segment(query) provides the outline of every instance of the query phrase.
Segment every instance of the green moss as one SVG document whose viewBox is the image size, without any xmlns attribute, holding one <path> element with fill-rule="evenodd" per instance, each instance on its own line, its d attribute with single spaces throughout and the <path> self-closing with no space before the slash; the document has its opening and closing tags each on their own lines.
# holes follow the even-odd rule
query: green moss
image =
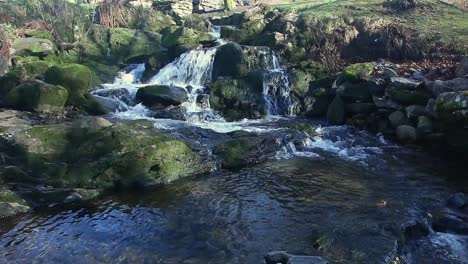
<svg viewBox="0 0 468 264">
<path fill-rule="evenodd" d="M 354 64 L 347 67 L 343 70 L 343 73 L 346 78 L 350 81 L 357 81 L 362 79 L 369 75 L 373 72 L 373 65 L 370 63 L 357 63 L 359 64 Z"/>
<path fill-rule="evenodd" d="M 14 108 L 20 110 L 32 111 L 44 113 L 54 113 L 61 112 L 68 96 L 67 90 L 60 86 L 51 85 L 40 81 L 29 81 L 21 84 L 10 91 L 5 98 L 5 103 Z"/>
<path fill-rule="evenodd" d="M 28 77 L 33 78 L 44 74 L 51 65 L 50 63 L 46 61 L 42 61 L 38 60 L 39 61 L 33 61 L 25 63 L 23 65 L 27 73 Z"/>
<path fill-rule="evenodd" d="M 84 96 L 90 88 L 92 78 L 92 74 L 90 70 L 85 66 L 77 64 L 63 64 L 61 65 L 57 65 L 49 68 L 45 74 L 45 81 L 48 83 L 62 86 L 68 90 L 68 94 L 67 105 L 71 105 L 76 107 L 80 107 L 84 100 Z"/>
</svg>

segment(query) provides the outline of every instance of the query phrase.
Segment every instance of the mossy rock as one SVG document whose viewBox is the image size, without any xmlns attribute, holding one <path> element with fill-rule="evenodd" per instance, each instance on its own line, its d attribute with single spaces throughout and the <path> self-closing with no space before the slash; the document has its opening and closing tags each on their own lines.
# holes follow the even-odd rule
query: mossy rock
<svg viewBox="0 0 468 264">
<path fill-rule="evenodd" d="M 214 57 L 212 75 L 213 80 L 215 80 L 219 77 L 227 77 L 238 78 L 244 76 L 248 73 L 249 66 L 249 62 L 247 57 L 244 53 L 241 46 L 235 43 L 230 43 L 219 47 Z"/>
<path fill-rule="evenodd" d="M 199 155 L 191 149 L 188 144 L 156 129 L 152 123 L 148 121 L 140 120 L 111 125 L 106 122 L 80 122 L 68 124 L 37 126 L 21 131 L 14 136 L 13 141 L 15 145 L 25 157 L 29 168 L 34 171 L 38 178 L 48 184 L 55 186 L 78 188 L 102 188 L 129 187 L 137 185 L 145 185 L 167 183 L 179 178 L 208 172 L 210 168 L 204 163 Z"/>
<path fill-rule="evenodd" d="M 165 49 L 161 46 L 162 36 L 157 33 L 146 31 L 139 31 L 122 28 L 113 28 L 109 30 L 110 48 L 110 53 L 114 59 L 118 62 L 131 63 L 144 62 L 144 59 L 148 56 L 155 53 L 164 51 Z"/>
<path fill-rule="evenodd" d="M 172 50 L 179 46 L 192 47 L 197 47 L 200 43 L 213 41 L 216 39 L 208 33 L 195 30 L 190 28 L 184 27 L 179 27 L 175 28 L 171 26 L 169 29 L 164 31 L 164 35 L 162 41 L 163 46 Z"/>
<path fill-rule="evenodd" d="M 343 73 L 347 80 L 354 82 L 360 80 L 361 80 L 368 76 L 372 73 L 374 68 L 372 64 L 370 63 L 357 63 L 359 64 L 354 64 L 349 66 L 344 69 L 343 68 Z"/>
<path fill-rule="evenodd" d="M 213 153 L 221 157 L 222 161 L 221 163 L 223 168 L 234 170 L 239 169 L 245 166 L 256 164 L 263 162 L 274 154 L 279 148 L 273 139 L 268 139 L 252 136 L 248 136 L 244 137 L 239 137 L 224 143 L 219 144 L 214 148 Z"/>
<path fill-rule="evenodd" d="M 26 70 L 22 65 L 18 65 L 20 66 L 17 66 L 12 70 L 4 75 L 0 77 L 0 98 L 6 95 L 15 87 L 22 81 L 26 79 L 27 75 Z"/>
<path fill-rule="evenodd" d="M 223 115 L 228 121 L 239 120 L 246 118 L 261 118 L 265 113 L 263 98 L 261 93 L 262 89 L 261 83 L 255 82 L 253 76 L 250 80 L 246 79 L 232 80 L 218 80 L 213 83 L 210 90 L 210 104 L 212 108 L 223 113 Z"/>
<path fill-rule="evenodd" d="M 71 105 L 73 106 L 80 107 L 83 100 L 84 96 L 90 88 L 92 78 L 92 74 L 89 68 L 85 66 L 77 64 L 63 64 L 61 65 L 56 65 L 48 69 L 45 74 L 45 81 L 48 83 L 62 86 L 68 90 L 68 94 L 67 105 Z"/>
<path fill-rule="evenodd" d="M 44 75 L 47 70 L 51 65 L 52 64 L 46 61 L 45 61 L 37 60 L 39 61 L 34 61 L 23 63 L 23 67 L 25 68 L 27 75 L 30 78 L 36 78 L 37 76 Z"/>
<path fill-rule="evenodd" d="M 15 109 L 20 110 L 32 111 L 42 113 L 58 113 L 62 111 L 68 96 L 67 90 L 61 86 L 48 84 L 38 80 L 33 80 L 31 81 L 27 81 L 12 89 L 6 96 L 4 100 L 5 104 Z"/>
<path fill-rule="evenodd" d="M 10 217 L 18 214 L 25 213 L 31 210 L 31 208 L 27 205 L 26 201 L 19 196 L 19 195 L 14 192 L 10 190 L 0 190 L 0 218 Z"/>
</svg>

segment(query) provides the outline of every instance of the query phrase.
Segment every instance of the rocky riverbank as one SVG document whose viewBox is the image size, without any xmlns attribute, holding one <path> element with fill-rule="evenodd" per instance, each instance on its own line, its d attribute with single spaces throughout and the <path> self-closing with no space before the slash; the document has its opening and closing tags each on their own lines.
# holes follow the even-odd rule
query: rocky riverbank
<svg viewBox="0 0 468 264">
<path fill-rule="evenodd" d="M 1 3 L 2 12 L 11 12 L 2 19 L 1 65 L 3 74 L 0 78 L 0 135 L 1 161 L 0 178 L 2 185 L 0 200 L 6 216 L 26 211 L 30 208 L 93 198 L 105 190 L 149 186 L 168 183 L 183 177 L 204 174 L 220 168 L 234 170 L 274 158 L 280 150 L 300 149 L 316 130 L 305 121 L 287 121 L 277 125 L 282 132 L 263 133 L 236 131 L 227 134 L 198 129 L 175 132 L 157 128 L 148 120 L 117 120 L 111 115 L 124 109 L 108 98 L 117 98 L 133 107 L 140 103 L 152 114 L 146 118 L 167 118 L 179 121 L 191 121 L 182 109 L 185 103 L 195 97 L 194 104 L 209 110 L 228 121 L 253 120 L 273 115 L 296 116 L 306 119 L 324 119 L 333 125 L 348 125 L 397 139 L 402 143 L 415 143 L 457 153 L 468 153 L 468 59 L 462 57 L 464 45 L 454 46 L 442 38 L 436 40 L 404 24 L 392 20 L 352 16 L 327 18 L 311 14 L 256 5 L 239 12 L 218 12 L 231 7 L 231 1 L 217 2 L 198 1 L 194 11 L 192 1 L 182 1 L 164 6 L 139 5 L 131 1 L 115 6 L 114 16 L 109 16 L 108 2 L 92 5 L 66 4 L 77 27 L 70 27 L 51 18 L 53 14 L 38 14 L 26 7 Z M 190 86 L 181 87 L 161 83 L 142 86 L 134 95 L 123 89 L 105 90 L 100 86 L 112 81 L 120 70 L 132 64 L 144 65 L 144 70 L 138 78 L 144 83 L 170 63 L 190 63 L 203 62 L 209 71 L 206 76 L 195 76 L 193 72 L 185 73 L 207 89 Z M 17 21 L 23 11 L 30 15 L 30 21 Z M 199 52 L 211 61 L 203 61 L 190 51 Z M 392 11 L 385 6 L 379 5 L 379 10 Z M 35 196 L 47 197 L 35 203 Z M 218 11 L 216 16 L 205 15 L 212 11 Z M 428 2 L 428 6 L 439 8 L 435 3 Z M 448 58 L 445 64 L 433 64 Z M 463 11 L 449 7 L 456 14 Z"/>
</svg>

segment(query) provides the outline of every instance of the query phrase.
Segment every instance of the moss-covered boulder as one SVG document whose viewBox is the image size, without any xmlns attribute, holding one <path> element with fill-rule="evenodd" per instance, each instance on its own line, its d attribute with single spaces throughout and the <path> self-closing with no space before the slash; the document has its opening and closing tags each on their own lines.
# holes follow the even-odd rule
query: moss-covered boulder
<svg viewBox="0 0 468 264">
<path fill-rule="evenodd" d="M 209 168 L 202 160 L 200 156 L 185 143 L 156 129 L 150 121 L 135 121 L 111 125 L 107 121 L 91 122 L 41 126 L 36 126 L 17 133 L 12 140 L 25 160 L 29 168 L 34 172 L 38 180 L 51 185 L 56 186 L 79 188 L 101 188 L 130 187 L 136 185 L 147 185 L 170 182 L 179 178 L 207 172 Z"/>
<path fill-rule="evenodd" d="M 238 78 L 243 76 L 248 73 L 249 66 L 249 62 L 247 57 L 244 53 L 240 45 L 233 43 L 229 43 L 218 48 L 213 63 L 212 77 L 215 81 L 219 77 L 227 77 Z"/>
<path fill-rule="evenodd" d="M 19 195 L 14 192 L 10 190 L 0 190 L 0 218 L 10 217 L 18 214 L 25 213 L 31 210 L 31 208 L 27 205 L 26 201 L 19 196 Z"/>
<path fill-rule="evenodd" d="M 343 68 L 343 73 L 346 78 L 350 81 L 354 82 L 355 81 L 361 80 L 368 76 L 372 73 L 374 68 L 372 64 L 370 63 L 357 63 L 359 64 L 354 64 L 349 66 L 344 69 Z"/>
<path fill-rule="evenodd" d="M 32 61 L 24 63 L 23 62 L 23 66 L 29 78 L 36 78 L 37 76 L 44 75 L 47 70 L 51 65 L 52 64 L 47 61 L 38 60 L 36 61 Z"/>
<path fill-rule="evenodd" d="M 122 63 L 128 63 L 143 62 L 146 57 L 156 53 L 164 52 L 166 50 L 161 45 L 162 37 L 160 34 L 152 32 L 127 29 L 123 28 L 113 28 L 109 30 L 110 54 L 116 62 Z"/>
<path fill-rule="evenodd" d="M 15 52 L 15 55 L 20 56 L 28 56 L 28 55 L 44 57 L 53 54 L 54 49 L 54 45 L 51 41 L 47 39 L 35 38 L 18 38 L 13 41 L 12 46 Z"/>
<path fill-rule="evenodd" d="M 177 106 L 184 102 L 188 100 L 188 98 L 186 90 L 182 88 L 174 86 L 155 85 L 151 85 L 139 89 L 136 95 L 137 102 L 140 102 L 149 107 L 160 107 L 164 108 L 168 106 Z"/>
<path fill-rule="evenodd" d="M 256 82 L 252 76 L 251 79 L 219 80 L 213 83 L 210 90 L 210 106 L 214 109 L 221 112 L 227 121 L 240 120 L 246 118 L 254 119 L 262 117 L 265 113 L 264 104 L 262 93 L 263 88 L 261 82 Z"/>
<path fill-rule="evenodd" d="M 62 111 L 68 96 L 67 90 L 61 86 L 48 84 L 38 80 L 30 80 L 32 81 L 27 81 L 12 89 L 6 96 L 4 100 L 5 104 L 15 109 L 44 113 L 58 113 Z"/>
<path fill-rule="evenodd" d="M 219 144 L 214 148 L 213 153 L 221 158 L 222 167 L 226 169 L 239 169 L 245 166 L 256 164 L 263 162 L 270 157 L 272 157 L 279 148 L 274 139 L 270 139 L 253 136 L 240 136 L 242 137 L 237 137 L 227 142 Z"/>
<path fill-rule="evenodd" d="M 167 48 L 174 48 L 178 46 L 197 45 L 203 42 L 215 41 L 215 38 L 208 33 L 195 30 L 190 28 L 184 27 L 172 27 L 167 30 L 162 31 L 163 36 L 162 41 L 162 45 Z"/>
<path fill-rule="evenodd" d="M 3 76 L 0 77 L 0 98 L 4 97 L 7 94 L 22 81 L 23 81 L 27 78 L 27 74 L 25 69 L 21 64 L 20 66 L 16 66 L 14 69 L 7 73 Z"/>
</svg>

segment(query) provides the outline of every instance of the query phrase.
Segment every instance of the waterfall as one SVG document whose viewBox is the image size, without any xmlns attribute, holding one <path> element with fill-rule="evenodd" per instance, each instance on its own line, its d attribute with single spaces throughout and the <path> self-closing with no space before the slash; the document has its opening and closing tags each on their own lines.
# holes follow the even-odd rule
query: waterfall
<svg viewBox="0 0 468 264">
<path fill-rule="evenodd" d="M 204 93 L 205 85 L 211 81 L 213 62 L 217 47 L 212 48 L 192 50 L 183 54 L 177 59 L 164 67 L 151 79 L 149 83 L 154 84 L 176 86 L 186 89 L 188 97 L 188 101 L 182 104 L 185 111 L 187 120 L 192 122 L 209 121 L 214 119 L 218 120 L 222 118 L 215 114 L 210 108 L 208 95 Z"/>
<path fill-rule="evenodd" d="M 277 56 L 273 51 L 270 51 L 270 55 L 264 57 L 267 68 L 263 80 L 263 95 L 266 105 L 268 115 L 292 115 L 292 104 L 290 96 L 290 88 L 288 76 L 286 72 L 281 65 Z"/>
</svg>

